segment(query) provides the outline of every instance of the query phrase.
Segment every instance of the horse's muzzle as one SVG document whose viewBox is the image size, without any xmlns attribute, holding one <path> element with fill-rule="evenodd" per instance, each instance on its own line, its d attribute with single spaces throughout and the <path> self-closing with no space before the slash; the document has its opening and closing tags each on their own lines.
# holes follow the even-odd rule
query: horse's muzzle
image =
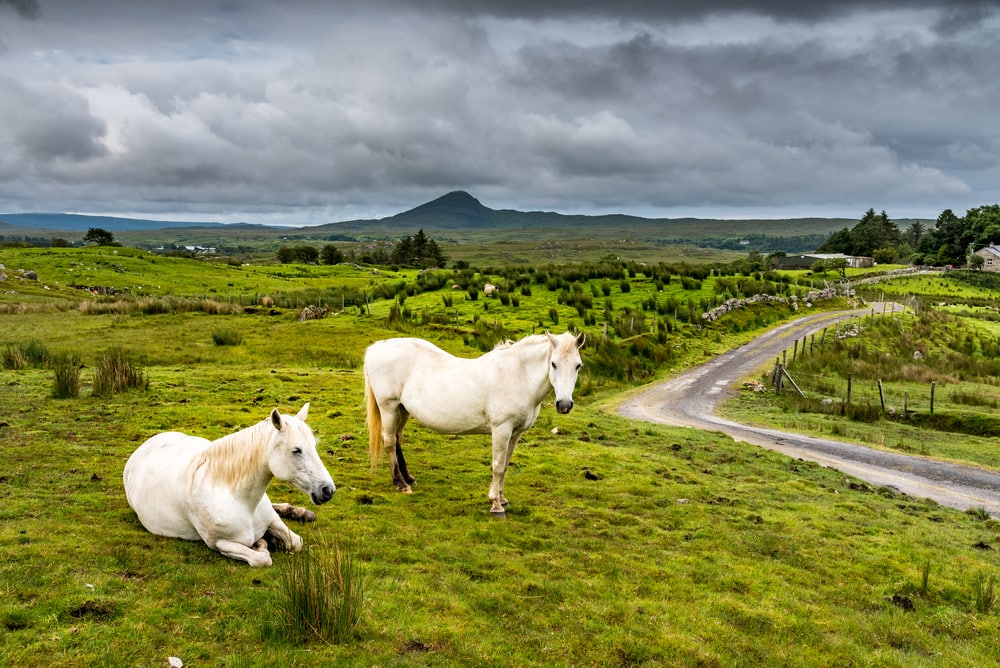
<svg viewBox="0 0 1000 668">
<path fill-rule="evenodd" d="M 317 505 L 321 505 L 331 500 L 335 491 L 335 486 L 331 484 L 329 485 L 324 485 L 317 491 L 312 492 L 310 495 L 313 502 Z"/>
<path fill-rule="evenodd" d="M 568 414 L 572 409 L 574 405 L 573 400 L 558 400 L 555 405 L 556 409 L 559 414 Z"/>
</svg>

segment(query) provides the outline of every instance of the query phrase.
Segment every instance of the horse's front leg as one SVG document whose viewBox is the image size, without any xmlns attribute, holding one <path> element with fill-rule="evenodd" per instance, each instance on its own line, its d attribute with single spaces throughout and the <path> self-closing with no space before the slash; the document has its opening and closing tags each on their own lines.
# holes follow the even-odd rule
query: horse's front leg
<svg viewBox="0 0 1000 668">
<path fill-rule="evenodd" d="M 276 511 L 266 494 L 261 500 L 254 512 L 254 525 L 259 532 L 261 526 L 265 527 L 264 532 L 264 537 L 270 536 L 275 547 L 290 552 L 299 552 L 302 547 L 302 539 L 288 528 Z"/>
<path fill-rule="evenodd" d="M 267 567 L 272 565 L 272 560 L 265 541 L 262 539 L 256 542 L 252 548 L 235 541 L 227 540 L 220 540 L 215 542 L 214 548 L 222 554 L 233 559 L 244 561 L 253 567 Z"/>
<path fill-rule="evenodd" d="M 521 435 L 523 432 L 520 430 L 514 430 L 509 439 L 509 440 L 506 452 L 506 459 L 505 470 L 509 468 L 513 453 Z M 509 502 L 505 496 L 504 491 L 504 487 L 505 475 L 500 480 L 500 486 L 499 493 L 501 504 L 505 507 L 509 505 Z"/>
<path fill-rule="evenodd" d="M 301 551 L 303 542 L 300 536 L 291 531 L 279 517 L 276 515 L 266 529 L 265 535 L 270 535 L 274 540 L 276 544 L 286 551 L 291 552 L 297 552 Z"/>
<path fill-rule="evenodd" d="M 494 428 L 492 432 L 492 481 L 489 492 L 489 498 L 491 502 L 490 513 L 495 516 L 505 516 L 504 505 L 508 502 L 503 494 L 504 478 L 510 459 L 509 449 L 513 435 L 513 429 L 508 425 L 501 425 Z"/>
</svg>

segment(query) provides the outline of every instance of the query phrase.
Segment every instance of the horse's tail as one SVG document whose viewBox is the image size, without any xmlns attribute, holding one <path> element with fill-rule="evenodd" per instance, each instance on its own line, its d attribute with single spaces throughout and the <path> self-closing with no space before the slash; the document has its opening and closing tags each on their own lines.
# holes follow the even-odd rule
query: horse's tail
<svg viewBox="0 0 1000 668">
<path fill-rule="evenodd" d="M 367 373 L 365 373 L 364 380 L 365 385 L 366 407 L 366 419 L 369 436 L 369 446 L 370 464 L 373 471 L 377 466 L 383 449 L 384 443 L 382 433 L 382 424 L 381 413 L 374 393 L 371 388 Z"/>
</svg>

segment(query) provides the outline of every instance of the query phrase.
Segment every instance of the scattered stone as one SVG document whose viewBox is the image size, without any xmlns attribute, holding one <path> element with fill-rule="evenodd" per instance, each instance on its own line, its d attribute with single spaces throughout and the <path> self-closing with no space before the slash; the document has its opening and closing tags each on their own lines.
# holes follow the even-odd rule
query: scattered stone
<svg viewBox="0 0 1000 668">
<path fill-rule="evenodd" d="M 321 319 L 329 313 L 329 308 L 310 305 L 304 308 L 300 314 L 298 319 L 300 322 L 310 320 L 316 320 Z"/>
</svg>

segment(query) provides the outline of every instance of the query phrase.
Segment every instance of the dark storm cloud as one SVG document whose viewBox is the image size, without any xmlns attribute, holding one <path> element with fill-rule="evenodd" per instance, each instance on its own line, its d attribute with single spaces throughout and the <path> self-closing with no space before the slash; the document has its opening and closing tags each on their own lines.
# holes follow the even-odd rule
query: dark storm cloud
<svg viewBox="0 0 1000 668">
<path fill-rule="evenodd" d="M 21 209 L 176 214 L 231 220 L 301 223 L 387 215 L 456 189 L 468 190 L 491 206 L 599 213 L 610 209 L 643 215 L 760 215 L 760 211 L 855 216 L 872 207 L 893 214 L 935 216 L 944 208 L 961 210 L 1000 199 L 1000 133 L 994 119 L 1000 84 L 993 72 L 1000 57 L 1000 18 L 996 3 L 864 2 L 490 2 L 447 0 L 346 2 L 242 0 L 143 3 L 130 0 L 42 0 L 41 6 L 21 4 L 30 22 L 15 18 L 13 2 L 0 0 L 0 118 L 0 211 Z"/>
<path fill-rule="evenodd" d="M 995 0 L 864 0 L 757 0 L 750 2 L 735 0 L 682 0 L 678 1 L 648 0 L 551 0 L 544 2 L 533 0 L 506 0 L 502 2 L 491 0 L 424 0 L 419 3 L 420 8 L 473 16 L 490 16 L 525 19 L 553 19 L 569 17 L 594 17 L 598 18 L 655 21 L 693 19 L 716 14 L 755 14 L 781 20 L 813 20 L 858 10 L 875 11 L 902 9 L 945 9 L 971 17 L 997 5 Z M 373 0 L 377 4 L 412 7 L 415 3 L 402 0 Z"/>
<path fill-rule="evenodd" d="M 39 13 L 39 6 L 37 0 L 0 0 L 0 9 L 6 6 L 11 7 L 23 18 L 28 19 L 34 19 L 38 17 Z"/>
</svg>

